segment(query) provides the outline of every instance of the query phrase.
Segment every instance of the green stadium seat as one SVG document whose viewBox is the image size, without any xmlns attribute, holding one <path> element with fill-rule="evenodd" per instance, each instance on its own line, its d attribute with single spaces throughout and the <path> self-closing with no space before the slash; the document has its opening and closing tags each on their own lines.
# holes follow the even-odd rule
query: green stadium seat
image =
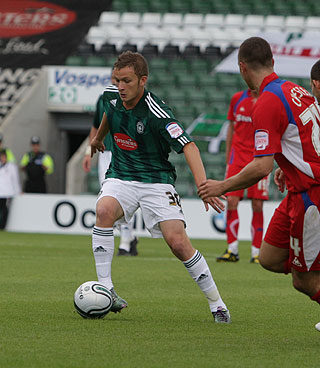
<svg viewBox="0 0 320 368">
<path fill-rule="evenodd" d="M 184 73 L 188 72 L 189 68 L 189 64 L 187 60 L 182 58 L 177 58 L 172 60 L 171 59 L 169 66 L 170 71 L 174 73 L 177 72 L 184 72 Z"/>
<path fill-rule="evenodd" d="M 86 58 L 82 56 L 75 55 L 67 57 L 66 62 L 65 60 L 65 65 L 72 66 L 84 66 L 86 62 Z"/>
<path fill-rule="evenodd" d="M 107 60 L 105 57 L 92 55 L 90 56 L 88 56 L 86 60 L 86 66 L 97 67 L 104 67 L 108 65 Z"/>
<path fill-rule="evenodd" d="M 113 0 L 112 3 L 112 11 L 117 12 L 124 12 L 128 11 L 129 7 L 126 0 Z"/>
<path fill-rule="evenodd" d="M 213 12 L 213 6 L 212 6 L 210 1 L 206 1 L 192 0 L 191 3 L 191 11 L 189 12 L 196 13 L 207 14 Z"/>
<path fill-rule="evenodd" d="M 167 59 L 163 58 L 154 58 L 149 61 L 149 68 L 151 73 L 153 73 L 159 71 L 163 72 L 164 73 L 168 70 L 169 62 Z"/>
<path fill-rule="evenodd" d="M 133 12 L 142 13 L 147 11 L 149 7 L 149 1 L 147 0 L 130 0 L 129 3 L 129 9 L 125 10 L 128 11 Z"/>
<path fill-rule="evenodd" d="M 168 13 L 170 10 L 170 6 L 167 0 L 151 0 L 153 1 L 149 1 L 149 7 L 148 11 L 150 12 L 163 13 Z"/>
<path fill-rule="evenodd" d="M 190 60 L 190 70 L 194 73 L 196 73 L 200 75 L 200 73 L 205 74 L 208 72 L 210 72 L 212 67 L 211 68 L 211 63 L 204 59 L 197 58 L 197 59 Z"/>
<path fill-rule="evenodd" d="M 190 13 L 191 11 L 191 4 L 189 1 L 185 0 L 172 0 L 168 3 L 170 3 L 170 12 L 173 13 Z"/>
<path fill-rule="evenodd" d="M 184 88 L 191 88 L 195 87 L 196 84 L 195 79 L 195 75 L 191 73 L 186 74 L 185 72 L 175 73 L 175 82 L 177 87 Z"/>
</svg>

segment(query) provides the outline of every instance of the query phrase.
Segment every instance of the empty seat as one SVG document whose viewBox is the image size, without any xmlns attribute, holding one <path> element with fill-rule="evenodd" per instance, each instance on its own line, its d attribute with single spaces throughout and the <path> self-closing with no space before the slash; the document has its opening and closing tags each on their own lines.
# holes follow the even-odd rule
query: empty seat
<svg viewBox="0 0 320 368">
<path fill-rule="evenodd" d="M 119 25 L 120 15 L 122 13 L 116 12 L 111 12 L 105 11 L 101 13 L 98 23 L 99 26 L 108 26 L 112 25 L 117 26 Z"/>
<path fill-rule="evenodd" d="M 189 44 L 185 47 L 185 48 L 182 54 L 184 58 L 191 59 L 197 58 L 201 56 L 201 52 L 200 47 L 199 45 Z"/>
<path fill-rule="evenodd" d="M 184 15 L 182 25 L 184 28 L 193 27 L 202 28 L 203 16 L 202 14 L 192 13 L 188 13 Z"/>
<path fill-rule="evenodd" d="M 242 28 L 244 20 L 244 16 L 240 14 L 227 14 L 224 19 L 224 26 L 227 27 L 234 27 Z"/>
<path fill-rule="evenodd" d="M 71 55 L 70 57 L 69 55 L 65 61 L 65 65 L 72 66 L 81 66 L 85 65 L 85 57 L 78 55 Z"/>
<path fill-rule="evenodd" d="M 274 31 L 274 30 L 278 31 L 282 31 L 284 28 L 285 21 L 285 17 L 284 16 L 276 15 L 267 15 L 265 19 L 265 23 L 264 25 L 265 31 Z"/>
<path fill-rule="evenodd" d="M 190 37 L 189 32 L 185 31 L 184 29 L 174 28 L 169 28 L 167 30 L 170 36 L 170 40 L 171 44 L 176 45 L 179 47 L 179 51 L 182 52 L 183 52 L 186 46 L 190 41 Z"/>
<path fill-rule="evenodd" d="M 114 44 L 111 44 L 107 42 L 107 43 L 102 44 L 101 48 L 95 53 L 99 55 L 110 56 L 116 55 L 117 52 L 116 47 Z"/>
<path fill-rule="evenodd" d="M 180 13 L 166 13 L 164 14 L 163 14 L 161 23 L 163 28 L 170 27 L 181 27 L 182 25 L 183 15 Z"/>
<path fill-rule="evenodd" d="M 224 25 L 224 15 L 220 14 L 206 14 L 203 19 L 203 27 L 207 29 L 210 28 L 216 28 L 223 27 Z"/>
<path fill-rule="evenodd" d="M 158 46 L 150 43 L 146 43 L 143 47 L 141 51 L 141 52 L 145 58 L 149 59 L 154 57 L 158 56 L 159 52 L 158 50 Z"/>
<path fill-rule="evenodd" d="M 106 37 L 109 43 L 113 44 L 115 45 L 118 52 L 122 49 L 122 46 L 126 43 L 128 39 L 127 34 L 124 28 L 118 27 L 109 27 L 105 29 Z"/>
<path fill-rule="evenodd" d="M 107 62 L 105 57 L 94 55 L 89 55 L 86 60 L 86 64 L 87 66 L 98 67 L 102 67 L 107 66 Z"/>
<path fill-rule="evenodd" d="M 161 28 L 155 27 L 152 27 L 148 28 L 149 37 L 149 41 L 151 44 L 155 44 L 158 46 L 159 52 L 162 52 L 165 45 L 169 43 L 170 41 L 170 36 L 166 30 Z"/>
<path fill-rule="evenodd" d="M 105 30 L 105 29 L 99 27 L 93 26 L 92 26 L 89 30 L 86 36 L 86 41 L 89 43 L 93 44 L 96 50 L 99 50 L 101 47 L 103 43 L 107 41 L 107 34 Z"/>
<path fill-rule="evenodd" d="M 128 27 L 127 29 L 126 27 L 127 41 L 129 43 L 134 44 L 137 46 L 137 50 L 140 51 L 142 50 L 143 46 L 149 42 L 149 34 L 143 29 L 136 27 Z"/>
<path fill-rule="evenodd" d="M 287 16 L 285 20 L 285 30 L 288 32 L 300 32 L 304 30 L 304 28 L 305 18 L 301 16 Z"/>
<path fill-rule="evenodd" d="M 243 24 L 243 28 L 246 29 L 255 28 L 253 29 L 258 29 L 262 30 L 264 26 L 264 16 L 262 15 L 247 15 L 244 19 Z"/>
<path fill-rule="evenodd" d="M 306 32 L 307 31 L 320 31 L 320 17 L 310 16 L 306 18 L 304 26 Z"/>
<path fill-rule="evenodd" d="M 120 25 L 124 27 L 133 26 L 138 27 L 140 24 L 140 13 L 134 12 L 123 12 L 120 18 Z"/>
<path fill-rule="evenodd" d="M 208 46 L 212 43 L 212 39 L 211 32 L 208 32 L 208 30 L 206 30 L 198 28 L 192 28 L 188 29 L 190 36 L 192 44 L 200 47 L 200 52 L 204 52 L 207 46 Z"/>
<path fill-rule="evenodd" d="M 149 27 L 157 27 L 161 25 L 162 14 L 160 13 L 154 13 L 146 12 L 142 14 L 141 17 L 140 23 L 142 28 Z"/>
<path fill-rule="evenodd" d="M 162 51 L 162 56 L 169 58 L 175 58 L 180 56 L 180 52 L 179 47 L 178 45 L 166 44 L 168 45 L 165 45 Z"/>
</svg>

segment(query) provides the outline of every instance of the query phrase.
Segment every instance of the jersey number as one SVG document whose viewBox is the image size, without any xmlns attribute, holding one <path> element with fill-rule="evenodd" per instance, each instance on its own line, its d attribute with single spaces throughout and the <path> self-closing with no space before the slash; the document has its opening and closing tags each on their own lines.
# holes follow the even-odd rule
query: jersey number
<svg viewBox="0 0 320 368">
<path fill-rule="evenodd" d="M 319 157 L 320 155 L 320 129 L 319 125 L 320 119 L 320 108 L 318 105 L 312 104 L 302 112 L 299 116 L 301 121 L 303 125 L 305 125 L 309 122 L 312 121 L 313 126 L 312 127 L 312 134 L 311 136 L 313 145 L 316 152 Z"/>
<path fill-rule="evenodd" d="M 169 192 L 166 192 L 167 197 L 168 195 L 169 201 L 169 205 L 176 206 L 177 204 L 180 208 L 181 206 L 180 199 L 178 194 L 176 193 L 172 193 L 168 191 Z"/>
</svg>

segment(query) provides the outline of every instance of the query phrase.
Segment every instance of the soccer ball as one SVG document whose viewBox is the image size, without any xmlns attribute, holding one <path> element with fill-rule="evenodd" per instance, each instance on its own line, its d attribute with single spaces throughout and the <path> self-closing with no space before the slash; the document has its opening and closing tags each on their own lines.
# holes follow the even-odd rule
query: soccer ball
<svg viewBox="0 0 320 368">
<path fill-rule="evenodd" d="M 76 310 L 83 318 L 94 319 L 102 318 L 109 313 L 113 303 L 113 299 L 111 291 L 97 281 L 87 281 L 79 286 L 75 292 L 74 297 L 74 305 Z"/>
</svg>

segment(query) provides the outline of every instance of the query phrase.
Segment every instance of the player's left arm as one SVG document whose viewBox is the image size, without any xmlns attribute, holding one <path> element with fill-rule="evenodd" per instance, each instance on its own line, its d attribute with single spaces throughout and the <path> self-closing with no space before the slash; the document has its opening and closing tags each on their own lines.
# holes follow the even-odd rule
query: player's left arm
<svg viewBox="0 0 320 368">
<path fill-rule="evenodd" d="M 242 189 L 247 188 L 255 184 L 263 178 L 271 173 L 272 169 L 273 169 L 274 155 L 257 156 L 236 175 L 222 181 L 218 181 L 209 179 L 201 183 L 198 190 L 198 195 L 204 200 L 211 196 L 220 196 L 228 192 Z"/>
<path fill-rule="evenodd" d="M 183 147 L 183 152 L 185 156 L 188 165 L 193 175 L 197 189 L 201 183 L 206 180 L 206 175 L 202 160 L 200 154 L 199 150 L 194 142 L 190 142 Z M 219 213 L 224 210 L 225 207 L 222 201 L 218 198 L 213 197 L 211 198 L 207 197 L 205 201 L 204 201 L 207 212 L 209 208 L 208 203 Z"/>
</svg>

